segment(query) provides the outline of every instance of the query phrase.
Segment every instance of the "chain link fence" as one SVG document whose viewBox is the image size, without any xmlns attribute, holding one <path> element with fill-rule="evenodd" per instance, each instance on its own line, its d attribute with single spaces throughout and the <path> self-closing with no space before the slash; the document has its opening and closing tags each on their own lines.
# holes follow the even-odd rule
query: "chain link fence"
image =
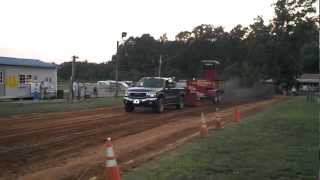
<svg viewBox="0 0 320 180">
<path fill-rule="evenodd" d="M 115 96 L 116 92 L 116 84 L 112 85 L 93 83 L 76 83 L 73 85 L 74 97 L 80 99 L 88 98 L 105 97 L 111 97 Z M 71 97 L 70 90 L 70 83 L 59 83 L 58 86 L 57 98 L 61 99 L 63 98 L 67 99 Z M 122 86 L 118 84 L 118 96 L 125 96 L 125 95 L 127 91 L 127 87 Z"/>
<path fill-rule="evenodd" d="M 318 91 L 309 91 L 305 92 L 306 94 L 306 100 L 314 103 L 320 103 L 320 92 Z"/>
</svg>

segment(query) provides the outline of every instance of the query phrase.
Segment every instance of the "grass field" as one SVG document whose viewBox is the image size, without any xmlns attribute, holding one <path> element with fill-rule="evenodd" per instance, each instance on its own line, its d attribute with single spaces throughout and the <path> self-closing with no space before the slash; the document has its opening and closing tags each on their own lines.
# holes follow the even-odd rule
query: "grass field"
<svg viewBox="0 0 320 180">
<path fill-rule="evenodd" d="M 227 180 L 315 180 L 318 172 L 319 162 L 318 152 L 319 137 L 318 120 L 319 106 L 308 102 L 301 98 L 297 98 L 281 103 L 269 108 L 264 111 L 245 119 L 239 124 L 229 124 L 223 130 L 217 131 L 211 131 L 209 137 L 205 139 L 197 139 L 193 142 L 182 146 L 176 150 L 162 156 L 158 159 L 145 164 L 133 171 L 124 173 L 123 180 Z"/>
<path fill-rule="evenodd" d="M 26 101 L 4 102 L 0 102 L 0 117 L 10 116 L 13 115 L 33 113 L 46 112 L 59 112 L 75 110 L 95 108 L 108 106 L 116 104 L 120 104 L 122 100 L 122 98 L 118 98 L 110 97 L 108 98 L 104 98 L 90 99 L 78 101 L 54 100 L 48 100 L 36 102 L 31 101 Z"/>
</svg>

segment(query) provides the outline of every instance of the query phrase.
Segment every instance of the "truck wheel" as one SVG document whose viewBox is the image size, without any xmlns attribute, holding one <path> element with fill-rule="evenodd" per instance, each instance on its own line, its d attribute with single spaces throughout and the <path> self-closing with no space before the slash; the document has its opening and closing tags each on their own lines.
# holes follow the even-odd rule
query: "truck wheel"
<svg viewBox="0 0 320 180">
<path fill-rule="evenodd" d="M 221 103 L 221 95 L 218 95 L 218 103 Z"/>
<path fill-rule="evenodd" d="M 125 104 L 125 110 L 126 112 L 130 112 L 134 111 L 134 106 L 131 104 Z"/>
<path fill-rule="evenodd" d="M 157 113 L 161 113 L 164 112 L 164 103 L 163 99 L 159 99 L 157 104 L 156 107 L 156 111 Z"/>
<path fill-rule="evenodd" d="M 218 96 L 214 96 L 212 100 L 214 104 L 215 103 L 216 104 L 220 102 L 221 100 L 221 99 L 220 95 L 216 95 Z"/>
<path fill-rule="evenodd" d="M 178 104 L 176 106 L 177 109 L 183 109 L 184 107 L 184 98 L 182 97 L 180 97 L 178 101 Z"/>
</svg>

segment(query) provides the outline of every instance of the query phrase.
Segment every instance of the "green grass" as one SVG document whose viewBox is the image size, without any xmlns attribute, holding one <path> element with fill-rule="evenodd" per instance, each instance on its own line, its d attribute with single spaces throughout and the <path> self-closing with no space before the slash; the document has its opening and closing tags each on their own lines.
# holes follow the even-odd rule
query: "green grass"
<svg viewBox="0 0 320 180">
<path fill-rule="evenodd" d="M 318 170 L 318 113 L 319 109 L 318 105 L 307 102 L 301 98 L 296 98 L 273 106 L 257 114 L 246 119 L 239 124 L 230 124 L 222 130 L 210 132 L 210 136 L 205 139 L 197 139 L 193 142 L 179 147 L 177 150 L 162 156 L 158 159 L 147 163 L 138 168 L 134 171 L 123 174 L 123 180 L 232 180 L 315 180 Z"/>
<path fill-rule="evenodd" d="M 118 104 L 122 101 L 122 98 L 117 98 L 112 97 L 108 98 L 104 98 L 90 99 L 78 101 L 54 100 L 48 100 L 36 102 L 30 101 L 3 102 L 0 102 L 0 117 L 12 116 L 13 115 L 24 114 L 44 112 L 60 112 L 76 110 L 95 108 L 109 106 L 113 105 Z"/>
</svg>

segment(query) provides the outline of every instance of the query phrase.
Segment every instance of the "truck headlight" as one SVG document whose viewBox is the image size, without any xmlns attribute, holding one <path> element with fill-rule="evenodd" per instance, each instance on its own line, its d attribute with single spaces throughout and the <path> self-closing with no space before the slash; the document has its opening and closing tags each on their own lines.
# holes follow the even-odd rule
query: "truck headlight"
<svg viewBox="0 0 320 180">
<path fill-rule="evenodd" d="M 149 92 L 145 95 L 147 95 L 147 97 L 151 97 L 152 98 L 157 96 L 157 94 L 153 92 Z"/>
</svg>

